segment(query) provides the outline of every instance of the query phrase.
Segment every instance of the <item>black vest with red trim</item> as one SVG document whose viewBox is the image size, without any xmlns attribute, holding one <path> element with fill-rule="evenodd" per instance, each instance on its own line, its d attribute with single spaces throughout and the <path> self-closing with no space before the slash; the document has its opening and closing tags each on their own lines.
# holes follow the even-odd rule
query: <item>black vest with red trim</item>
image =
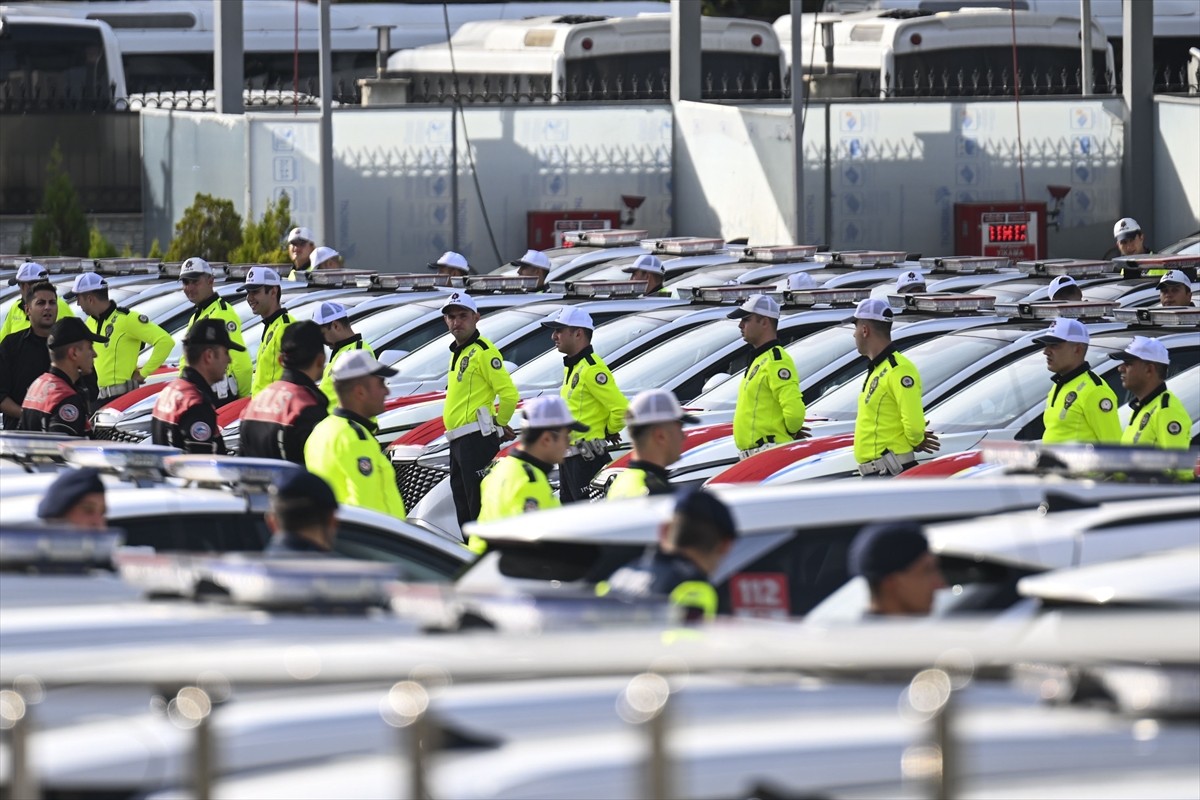
<svg viewBox="0 0 1200 800">
<path fill-rule="evenodd" d="M 304 465 L 304 446 L 314 426 L 328 415 L 328 401 L 315 382 L 302 372 L 285 368 L 281 379 L 270 384 L 252 399 L 243 413 L 240 428 L 240 454 L 249 457 L 281 459 Z"/>
<path fill-rule="evenodd" d="M 90 431 L 87 400 L 64 372 L 52 366 L 48 372 L 44 373 L 31 384 L 24 398 L 18 429 L 24 431 L 54 433 L 86 437 Z"/>
<path fill-rule="evenodd" d="M 159 394 L 153 410 L 151 427 L 153 443 L 179 448 L 188 453 L 225 454 L 226 450 L 216 419 L 216 396 L 203 377 L 193 367 L 185 367 L 178 378 L 167 385 Z"/>
</svg>

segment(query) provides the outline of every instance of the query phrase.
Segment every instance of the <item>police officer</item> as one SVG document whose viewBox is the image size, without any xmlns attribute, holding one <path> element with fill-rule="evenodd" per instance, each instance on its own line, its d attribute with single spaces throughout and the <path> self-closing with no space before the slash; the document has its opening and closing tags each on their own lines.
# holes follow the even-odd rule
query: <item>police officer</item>
<svg viewBox="0 0 1200 800">
<path fill-rule="evenodd" d="M 447 251 L 435 261 L 428 264 L 428 269 L 436 271 L 437 275 L 451 277 L 465 277 L 470 274 L 471 269 L 466 258 L 457 252 Z"/>
<path fill-rule="evenodd" d="M 325 556 L 331 553 L 337 534 L 337 518 L 338 502 L 328 482 L 304 469 L 287 471 L 275 481 L 270 490 L 270 506 L 264 520 L 273 535 L 264 552 L 272 556 L 299 557 Z"/>
<path fill-rule="evenodd" d="M 218 380 L 213 389 L 220 405 L 238 397 L 249 397 L 251 389 L 253 368 L 250 356 L 246 351 L 239 317 L 233 307 L 215 293 L 214 284 L 215 271 L 207 261 L 197 256 L 186 260 L 181 267 L 180 278 L 186 298 L 195 305 L 188 322 L 189 328 L 199 321 L 207 319 L 216 319 L 226 328 L 230 340 L 239 347 L 232 349 L 227 379 Z M 185 368 L 188 363 L 186 351 L 180 365 Z"/>
<path fill-rule="evenodd" d="M 941 448 L 937 437 L 925 428 L 920 377 L 913 363 L 896 349 L 891 338 L 893 311 L 885 300 L 869 298 L 859 303 L 852 319 L 854 341 L 858 352 L 869 359 L 867 373 L 859 395 L 854 434 L 854 453 L 862 477 L 880 477 L 899 474 L 916 463 L 915 452 L 933 452 Z"/>
<path fill-rule="evenodd" d="M 1117 412 L 1117 398 L 1107 383 L 1093 372 L 1085 359 L 1090 337 L 1086 327 L 1077 320 L 1059 317 L 1044 333 L 1033 340 L 1035 344 L 1042 345 L 1052 382 L 1043 416 L 1044 427 L 1043 442 L 1048 444 L 1065 442 L 1116 443 L 1121 440 L 1121 428 Z"/>
<path fill-rule="evenodd" d="M 896 294 L 912 294 L 923 293 L 927 291 L 925 276 L 918 270 L 911 270 L 901 273 L 897 278 L 895 288 Z"/>
<path fill-rule="evenodd" d="M 530 249 L 521 258 L 510 262 L 510 266 L 518 267 L 517 274 L 523 277 L 535 276 L 539 278 L 536 290 L 544 290 L 551 267 L 551 262 L 544 252 Z"/>
<path fill-rule="evenodd" d="M 318 246 L 313 250 L 309 260 L 311 265 L 310 273 L 314 271 L 340 269 L 344 266 L 344 259 L 337 251 L 332 248 L 324 246 Z"/>
<path fill-rule="evenodd" d="M 1153 252 L 1146 247 L 1144 234 L 1138 222 L 1132 218 L 1123 218 L 1114 223 L 1113 234 L 1117 247 L 1122 256 L 1148 254 Z M 1153 272 L 1149 274 L 1159 274 Z"/>
<path fill-rule="evenodd" d="M 330 352 L 320 384 L 321 391 L 328 397 L 330 410 L 336 407 L 337 399 L 332 376 L 332 366 L 337 357 L 345 350 L 361 350 L 374 357 L 374 350 L 352 329 L 345 306 L 335 302 L 327 301 L 321 303 L 317 311 L 313 316 L 313 321 L 319 326 L 325 342 Z"/>
<path fill-rule="evenodd" d="M 524 421 L 518 444 L 509 455 L 496 461 L 482 482 L 481 489 L 482 500 L 479 521 L 484 522 L 515 516 L 528 511 L 558 507 L 560 503 L 553 493 L 548 477 L 554 466 L 562 462 L 568 446 L 570 431 L 584 432 L 587 427 L 574 418 L 563 399 L 556 395 L 545 395 L 531 400 L 523 406 Z M 487 546 L 477 536 L 471 536 L 467 546 L 481 554 Z"/>
<path fill-rule="evenodd" d="M 219 318 L 198 319 L 189 329 L 183 341 L 187 365 L 181 371 L 180 376 L 167 385 L 158 395 L 152 413 L 152 440 L 154 444 L 176 447 L 187 453 L 226 454 L 226 448 L 217 421 L 216 409 L 219 401 L 211 385 L 226 377 L 231 359 L 231 352 L 244 351 L 244 346 L 233 340 L 226 324 Z"/>
<path fill-rule="evenodd" d="M 819 288 L 817 281 L 810 275 L 806 272 L 796 272 L 785 276 L 776 283 L 776 289 L 780 291 L 800 291 L 811 290 Z"/>
<path fill-rule="evenodd" d="M 20 299 L 11 306 L 0 329 L 0 341 L 13 333 L 17 333 L 30 327 L 30 315 L 31 295 L 33 287 L 48 280 L 48 271 L 38 262 L 26 262 L 19 268 L 16 276 L 9 279 L 9 285 L 19 286 Z M 57 302 L 57 317 L 63 319 L 73 315 L 68 304 L 59 296 Z"/>
<path fill-rule="evenodd" d="M 1169 366 L 1169 354 L 1165 346 L 1157 339 L 1136 335 L 1130 345 L 1124 351 L 1110 356 L 1122 362 L 1118 367 L 1123 386 L 1135 397 L 1130 403 L 1132 415 L 1121 437 L 1121 444 L 1151 446 L 1163 449 L 1185 449 L 1189 447 L 1192 421 L 1182 403 L 1167 390 L 1165 380 Z"/>
<path fill-rule="evenodd" d="M 740 383 L 733 425 L 735 445 L 743 458 L 770 447 L 807 437 L 807 431 L 804 427 L 805 407 L 793 358 L 780 345 L 777 333 L 780 311 L 778 303 L 767 295 L 755 294 L 727 316 L 738 320 L 743 339 L 754 348 Z"/>
<path fill-rule="evenodd" d="M 569 448 L 560 469 L 560 494 L 563 504 L 587 499 L 587 487 L 592 479 L 608 461 L 607 444 L 619 444 L 624 415 L 628 402 L 618 388 L 611 371 L 591 345 L 594 324 L 589 314 L 578 306 L 564 306 L 554 318 L 540 324 L 551 331 L 551 337 L 558 351 L 564 355 L 564 378 L 560 393 L 573 416 L 588 428 L 588 434 L 572 434 Z"/>
<path fill-rule="evenodd" d="M 638 256 L 631 265 L 623 269 L 623 272 L 629 274 L 632 281 L 646 281 L 647 285 L 644 295 L 649 296 L 660 293 L 665 275 L 665 269 L 660 259 L 652 254 L 644 254 Z"/>
<path fill-rule="evenodd" d="M 293 263 L 293 268 L 289 275 L 289 280 L 296 281 L 305 280 L 305 274 L 311 270 L 310 258 L 316 247 L 314 235 L 309 228 L 301 226 L 291 229 L 286 239 L 289 260 Z"/>
<path fill-rule="evenodd" d="M 288 326 L 280 338 L 281 378 L 253 396 L 243 413 L 240 429 L 241 452 L 243 456 L 282 459 L 304 466 L 304 447 L 315 426 L 328 416 L 328 402 L 316 382 L 322 375 L 325 365 L 324 339 L 318 326 L 314 322 L 303 320 Z"/>
<path fill-rule="evenodd" d="M 1191 307 L 1193 295 L 1191 281 L 1184 272 L 1177 270 L 1169 270 L 1161 277 L 1157 285 L 1161 307 Z"/>
<path fill-rule="evenodd" d="M 247 272 L 246 281 L 238 290 L 246 293 L 248 306 L 262 319 L 263 332 L 255 363 L 250 395 L 255 396 L 279 378 L 283 369 L 279 357 L 282 333 L 295 321 L 281 304 L 282 281 L 274 269 L 267 267 L 253 267 Z"/>
<path fill-rule="evenodd" d="M 466 292 L 453 292 L 442 306 L 443 317 L 453 338 L 443 419 L 450 448 L 450 480 L 459 526 L 477 518 L 480 512 L 479 486 L 483 473 L 499 450 L 500 442 L 515 438 L 515 433 L 508 425 L 520 396 L 504 366 L 502 356 L 492 343 L 480 336 L 477 325 L 480 316 L 474 300 Z"/>
<path fill-rule="evenodd" d="M 107 282 L 97 273 L 83 273 L 75 279 L 69 298 L 75 296 L 80 308 L 88 317 L 87 325 L 90 330 L 107 338 L 108 342 L 97 349 L 95 368 L 99 390 L 98 399 L 102 402 L 108 402 L 142 385 L 147 374 L 152 374 L 162 365 L 174 346 L 173 339 L 164 329 L 150 321 L 147 316 L 119 306 L 109 298 Z M 152 347 L 152 352 L 143 368 L 139 370 L 137 364 L 141 349 L 146 346 Z"/>
<path fill-rule="evenodd" d="M 929 550 L 927 540 L 919 524 L 911 520 L 871 525 L 862 529 L 852 543 L 847 557 L 850 575 L 861 576 L 867 581 L 870 592 L 869 616 L 927 616 L 931 612 L 936 591 L 947 587 L 937 559 Z"/>
<path fill-rule="evenodd" d="M 98 470 L 91 468 L 66 469 L 59 473 L 47 489 L 37 508 L 37 516 L 49 523 L 84 529 L 103 530 L 107 528 L 106 515 L 107 511 L 105 489 Z"/>
<path fill-rule="evenodd" d="M 697 418 L 685 413 L 672 392 L 661 389 L 650 389 L 640 393 L 633 398 L 625 412 L 625 422 L 634 445 L 631 459 L 626 467 L 609 485 L 606 495 L 608 500 L 649 495 L 668 494 L 673 491 L 668 479 L 667 467 L 680 458 L 684 439 L 683 425 L 697 423 Z"/>
<path fill-rule="evenodd" d="M 1070 302 L 1083 300 L 1082 290 L 1073 277 L 1066 275 L 1055 276 L 1049 284 L 1047 295 L 1049 300 L 1053 302 Z"/>
<path fill-rule="evenodd" d="M 79 385 L 81 377 L 93 371 L 96 354 L 93 343 L 104 344 L 109 340 L 93 333 L 82 320 L 72 316 L 55 323 L 50 330 L 47 340 L 51 364 L 49 370 L 32 383 L 24 399 L 18 429 L 33 432 L 56 433 L 85 437 L 90 433 L 89 406 L 85 389 Z"/>
<path fill-rule="evenodd" d="M 407 514 L 395 482 L 395 471 L 375 437 L 377 427 L 370 419 L 383 411 L 388 392 L 385 378 L 398 374 L 363 350 L 342 351 L 334 363 L 332 373 L 339 404 L 332 414 L 316 425 L 305 446 L 304 455 L 307 468 L 328 482 L 339 502 L 371 509 L 401 519 Z"/>
<path fill-rule="evenodd" d="M 599 594 L 630 598 L 665 597 L 672 605 L 681 608 L 687 621 L 711 620 L 717 615 L 718 597 L 710 577 L 728 554 L 737 538 L 737 532 L 730 510 L 715 496 L 702 488 L 679 495 L 672 519 L 661 535 L 658 547 L 649 551 L 638 561 L 619 569 L 597 589 Z"/>
<path fill-rule="evenodd" d="M 5 430 L 16 430 L 22 411 L 21 407 L 30 385 L 50 368 L 50 356 L 47 343 L 50 330 L 57 321 L 58 299 L 56 289 L 51 283 L 43 281 L 31 289 L 27 319 L 29 327 L 11 334 L 0 342 L 0 410 L 3 414 Z"/>
</svg>

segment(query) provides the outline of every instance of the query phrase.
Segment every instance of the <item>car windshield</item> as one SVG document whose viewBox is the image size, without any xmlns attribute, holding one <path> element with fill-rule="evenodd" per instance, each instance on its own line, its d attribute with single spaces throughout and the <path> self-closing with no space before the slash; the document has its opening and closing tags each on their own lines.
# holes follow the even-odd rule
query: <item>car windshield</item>
<svg viewBox="0 0 1200 800">
<path fill-rule="evenodd" d="M 399 378 L 405 382 L 431 381 L 446 377 L 448 372 L 450 355 L 449 348 L 454 338 L 446 333 L 390 364 L 400 370 Z M 523 327 L 544 317 L 540 313 L 510 309 L 487 315 L 480 320 L 480 334 L 494 344 Z"/>
<path fill-rule="evenodd" d="M 437 309 L 420 304 L 406 304 L 401 306 L 379 309 L 360 319 L 353 321 L 352 326 L 355 333 L 361 334 L 363 341 L 370 343 L 378 341 L 383 337 L 427 316 L 437 314 Z"/>
<path fill-rule="evenodd" d="M 1168 390 L 1181 401 L 1184 408 L 1189 410 L 1189 413 L 1194 413 L 1196 409 L 1200 407 L 1200 367 L 1194 367 L 1167 380 Z"/>
<path fill-rule="evenodd" d="M 685 337 L 670 340 L 659 345 L 613 371 L 617 384 L 625 394 L 629 395 L 652 388 L 659 388 L 691 367 L 731 344 L 741 341 L 741 334 L 736 322 L 732 320 L 721 320 L 688 333 Z"/>
<path fill-rule="evenodd" d="M 912 361 L 921 377 L 923 389 L 927 391 L 969 369 L 973 365 L 1009 344 L 1006 340 L 968 336 L 945 335 L 922 343 L 903 351 L 904 355 Z M 864 372 L 820 398 L 809 407 L 809 412 L 815 417 L 842 420 L 855 419 Z"/>
<path fill-rule="evenodd" d="M 991 284 L 974 291 L 974 294 L 993 296 L 997 302 L 1007 302 L 1020 301 L 1040 289 L 1045 289 L 1048 284 L 1046 281 L 1018 281 L 1020 282 Z"/>
</svg>

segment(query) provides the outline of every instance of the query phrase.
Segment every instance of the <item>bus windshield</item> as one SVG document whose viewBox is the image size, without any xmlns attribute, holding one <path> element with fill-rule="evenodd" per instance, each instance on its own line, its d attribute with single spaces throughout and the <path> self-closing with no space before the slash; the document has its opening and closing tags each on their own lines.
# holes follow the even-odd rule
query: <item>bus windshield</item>
<svg viewBox="0 0 1200 800">
<path fill-rule="evenodd" d="M 24 20 L 18 17 L 5 18 L 0 28 L 0 100 L 6 108 L 15 104 L 52 102 L 56 107 L 78 102 L 93 106 L 106 107 L 112 103 L 112 90 L 101 29 L 93 26 Z"/>
</svg>

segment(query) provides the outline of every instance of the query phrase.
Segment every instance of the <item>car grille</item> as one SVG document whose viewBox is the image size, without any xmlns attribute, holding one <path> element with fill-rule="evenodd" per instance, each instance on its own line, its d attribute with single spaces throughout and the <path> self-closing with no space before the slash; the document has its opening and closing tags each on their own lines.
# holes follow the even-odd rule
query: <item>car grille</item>
<svg viewBox="0 0 1200 800">
<path fill-rule="evenodd" d="M 137 431 L 123 431 L 117 428 L 104 426 L 106 427 L 94 427 L 91 438 L 98 440 L 131 443 L 140 443 L 149 439 L 151 435 L 147 432 Z"/>
<path fill-rule="evenodd" d="M 414 507 L 434 486 L 447 477 L 449 473 L 444 470 L 418 464 L 413 461 L 393 463 L 396 476 L 396 484 L 406 508 L 411 511 Z"/>
</svg>

